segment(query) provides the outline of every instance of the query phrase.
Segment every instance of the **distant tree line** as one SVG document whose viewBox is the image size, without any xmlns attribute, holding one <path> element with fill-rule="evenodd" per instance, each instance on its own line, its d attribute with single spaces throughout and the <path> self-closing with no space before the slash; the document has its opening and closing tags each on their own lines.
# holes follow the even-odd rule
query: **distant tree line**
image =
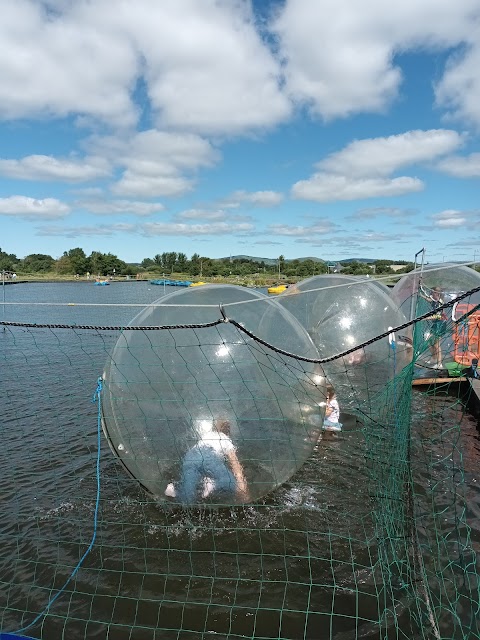
<svg viewBox="0 0 480 640">
<path fill-rule="evenodd" d="M 85 275 L 86 273 L 106 275 L 114 272 L 119 274 L 132 275 L 137 272 L 136 267 L 128 264 L 111 253 L 92 252 L 88 257 L 82 248 L 75 248 L 64 252 L 60 258 L 56 259 L 46 254 L 30 254 L 19 260 L 15 254 L 8 254 L 0 249 L 0 270 L 11 271 L 28 274 L 53 273 L 65 275 Z"/>
<path fill-rule="evenodd" d="M 185 253 L 165 252 L 143 260 L 140 265 L 127 263 L 111 253 L 92 252 L 88 257 L 83 249 L 77 247 L 64 252 L 58 260 L 47 254 L 30 254 L 19 260 L 15 254 L 5 253 L 0 247 L 0 270 L 13 271 L 26 274 L 55 273 L 63 275 L 84 275 L 89 272 L 93 275 L 107 275 L 115 273 L 119 275 L 133 275 L 139 272 L 155 272 L 161 274 L 183 273 L 192 276 L 208 277 L 217 276 L 227 277 L 231 275 L 245 276 L 258 274 L 271 277 L 302 278 L 327 273 L 334 270 L 324 261 L 316 261 L 311 259 L 299 260 L 286 260 L 282 254 L 274 261 L 259 261 L 246 258 L 234 258 L 214 259 L 195 253 L 189 259 Z M 394 273 L 391 264 L 401 264 L 405 267 L 396 273 L 408 272 L 413 269 L 413 263 L 404 261 L 378 260 L 371 263 L 341 261 L 334 267 L 341 269 L 341 274 L 364 275 Z"/>
</svg>

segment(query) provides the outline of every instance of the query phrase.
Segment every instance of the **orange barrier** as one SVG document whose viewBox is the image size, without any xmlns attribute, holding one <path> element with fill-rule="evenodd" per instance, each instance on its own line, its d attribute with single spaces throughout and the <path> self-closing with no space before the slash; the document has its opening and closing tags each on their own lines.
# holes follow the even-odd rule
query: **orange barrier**
<svg viewBox="0 0 480 640">
<path fill-rule="evenodd" d="M 476 311 L 463 321 L 455 325 L 453 334 L 454 344 L 454 351 L 453 356 L 455 361 L 463 365 L 469 366 L 473 358 L 480 358 L 480 311 Z M 455 317 L 458 318 L 473 309 L 475 305 L 465 304 L 458 303 L 455 309 Z"/>
</svg>

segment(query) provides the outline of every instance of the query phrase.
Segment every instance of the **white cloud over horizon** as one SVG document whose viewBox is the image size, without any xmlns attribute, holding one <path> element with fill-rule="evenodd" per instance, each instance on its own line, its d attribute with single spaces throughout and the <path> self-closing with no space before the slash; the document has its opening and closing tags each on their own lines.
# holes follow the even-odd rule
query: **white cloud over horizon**
<svg viewBox="0 0 480 640">
<path fill-rule="evenodd" d="M 436 168 L 441 171 L 455 177 L 462 178 L 473 178 L 480 177 L 480 153 L 472 153 L 465 156 L 451 156 L 444 159 L 437 163 Z"/>
<path fill-rule="evenodd" d="M 114 225 L 101 225 L 87 226 L 69 227 L 57 225 L 45 225 L 37 227 L 36 234 L 38 236 L 47 236 L 71 238 L 105 236 L 111 236 L 120 232 L 127 233 L 131 233 L 135 231 L 134 225 L 126 225 L 116 224 Z"/>
<path fill-rule="evenodd" d="M 12 178 L 25 180 L 48 181 L 56 181 L 76 183 L 107 177 L 110 173 L 110 166 L 103 158 L 93 158 L 84 160 L 59 159 L 52 156 L 40 155 L 36 154 L 24 157 L 20 159 L 8 159 L 0 158 L 0 174 Z"/>
<path fill-rule="evenodd" d="M 384 137 L 354 140 L 343 149 L 330 155 L 316 164 L 316 168 L 327 173 L 344 175 L 356 178 L 389 176 L 401 168 L 422 163 L 430 162 L 459 148 L 463 143 L 462 136 L 453 130 L 416 130 Z"/>
<path fill-rule="evenodd" d="M 464 226 L 468 220 L 468 215 L 464 212 L 456 210 L 446 210 L 430 216 L 435 227 L 444 229 L 446 228 L 450 229 Z"/>
<path fill-rule="evenodd" d="M 9 216 L 31 220 L 50 219 L 57 219 L 66 217 L 71 211 L 69 206 L 54 198 L 36 199 L 29 197 L 16 195 L 5 198 L 0 198 L 0 215 Z"/>
<path fill-rule="evenodd" d="M 234 192 L 221 203 L 223 207 L 234 208 L 238 207 L 242 204 L 249 204 L 258 207 L 273 207 L 283 202 L 284 196 L 282 193 L 270 190 L 266 190 L 253 192 L 248 192 L 244 190 L 238 190 Z"/>
<path fill-rule="evenodd" d="M 111 192 L 119 196 L 150 198 L 164 196 L 178 196 L 187 193 L 193 189 L 195 182 L 195 173 L 198 169 L 211 167 L 218 162 L 220 154 L 207 140 L 195 134 L 160 131 L 154 128 L 118 138 L 111 136 L 93 136 L 85 142 L 85 146 L 94 153 L 123 170 L 120 179 L 111 185 Z"/>
<path fill-rule="evenodd" d="M 140 231 L 142 235 L 151 236 L 156 236 L 163 235 L 170 236 L 174 235 L 183 236 L 203 236 L 208 235 L 217 236 L 248 233 L 254 229 L 254 225 L 247 222 L 232 224 L 228 222 L 215 222 L 207 224 L 196 224 L 188 225 L 183 223 L 167 222 L 154 222 L 142 224 Z"/>
<path fill-rule="evenodd" d="M 409 218 L 416 215 L 417 211 L 410 209 L 405 209 L 397 207 L 372 207 L 370 208 L 363 208 L 353 213 L 350 217 L 350 219 L 364 220 L 373 219 L 381 217 L 387 218 L 404 220 L 405 218 Z"/>
<path fill-rule="evenodd" d="M 95 215 L 106 216 L 126 214 L 131 214 L 140 217 L 145 217 L 164 210 L 165 206 L 160 203 L 150 203 L 141 201 L 121 200 L 99 200 L 90 199 L 80 201 L 76 203 L 77 207 Z"/>
<path fill-rule="evenodd" d="M 313 224 L 308 226 L 295 226 L 283 224 L 272 224 L 268 226 L 270 232 L 275 235 L 297 237 L 307 237 L 311 238 L 312 236 L 328 234 L 338 229 L 338 225 L 327 219 L 317 221 Z"/>
<path fill-rule="evenodd" d="M 423 190 L 425 184 L 419 178 L 406 176 L 390 177 L 396 170 L 413 165 L 431 162 L 455 150 L 463 144 L 463 137 L 454 130 L 432 130 L 424 131 L 416 130 L 386 137 L 372 138 L 352 141 L 340 151 L 332 153 L 314 165 L 319 171 L 313 174 L 309 179 L 296 182 L 292 188 L 292 197 L 299 199 L 304 199 L 322 202 L 396 196 Z"/>
<path fill-rule="evenodd" d="M 317 173 L 307 180 L 299 181 L 292 186 L 292 197 L 319 202 L 330 202 L 344 200 L 353 200 L 380 197 L 391 197 L 424 190 L 424 183 L 419 179 L 404 176 L 392 179 L 382 178 L 373 178 L 357 179 L 339 175 L 321 173 Z"/>
</svg>

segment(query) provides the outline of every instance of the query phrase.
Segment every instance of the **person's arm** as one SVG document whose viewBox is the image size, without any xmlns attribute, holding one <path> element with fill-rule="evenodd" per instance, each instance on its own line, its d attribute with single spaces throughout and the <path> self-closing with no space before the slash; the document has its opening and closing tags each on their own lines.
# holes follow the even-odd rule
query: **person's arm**
<svg viewBox="0 0 480 640">
<path fill-rule="evenodd" d="M 325 416 L 327 418 L 331 415 L 333 411 L 333 406 L 332 408 L 331 404 L 327 403 L 326 407 Z"/>
<path fill-rule="evenodd" d="M 418 291 L 418 294 L 424 299 L 429 302 L 431 302 L 433 299 L 430 294 L 428 294 L 424 287 L 422 283 L 420 283 Z"/>
<path fill-rule="evenodd" d="M 243 468 L 234 450 L 228 452 L 228 459 L 234 476 L 237 483 L 237 491 L 242 494 L 244 494 L 245 498 L 248 499 L 248 494 L 247 483 L 244 475 Z"/>
</svg>

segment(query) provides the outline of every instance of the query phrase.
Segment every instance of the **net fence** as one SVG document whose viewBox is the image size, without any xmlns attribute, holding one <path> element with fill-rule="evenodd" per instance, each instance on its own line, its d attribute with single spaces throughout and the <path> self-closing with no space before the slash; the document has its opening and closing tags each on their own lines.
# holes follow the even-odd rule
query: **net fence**
<svg viewBox="0 0 480 640">
<path fill-rule="evenodd" d="M 45 640 L 96 638 L 116 640 L 223 638 L 227 639 L 480 638 L 480 589 L 477 554 L 480 543 L 478 476 L 480 453 L 476 418 L 472 414 L 476 385 L 466 376 L 445 377 L 428 362 L 438 341 L 445 354 L 469 354 L 479 331 L 477 310 L 469 293 L 440 306 L 441 325 L 433 327 L 431 304 L 418 295 L 414 320 L 328 359 L 309 357 L 265 340 L 259 327 L 237 320 L 239 306 L 213 310 L 216 320 L 192 325 L 165 322 L 160 326 L 126 326 L 132 310 L 90 309 L 43 306 L 31 322 L 31 308 L 14 307 L 17 320 L 4 320 L 0 327 L 2 479 L 1 485 L 0 626 L 2 633 Z M 199 406 L 221 415 L 227 405 L 239 432 L 237 449 L 248 485 L 248 495 L 210 500 L 207 484 L 200 485 L 201 499 L 192 505 L 178 497 L 182 460 L 176 437 L 166 427 L 193 421 Z M 336 365 L 331 381 L 337 387 L 341 375 L 353 387 L 346 403 L 340 402 L 342 431 L 322 430 L 325 391 L 317 379 L 328 360 Z M 368 352 L 371 344 L 384 341 L 384 361 L 348 357 Z M 172 479 L 173 496 L 157 481 L 159 476 Z M 218 345 L 236 345 L 220 362 Z M 396 362 L 402 348 L 409 356 L 406 364 Z M 354 386 L 359 379 L 366 384 L 360 395 Z M 356 366 L 357 378 L 348 374 Z"/>
</svg>

